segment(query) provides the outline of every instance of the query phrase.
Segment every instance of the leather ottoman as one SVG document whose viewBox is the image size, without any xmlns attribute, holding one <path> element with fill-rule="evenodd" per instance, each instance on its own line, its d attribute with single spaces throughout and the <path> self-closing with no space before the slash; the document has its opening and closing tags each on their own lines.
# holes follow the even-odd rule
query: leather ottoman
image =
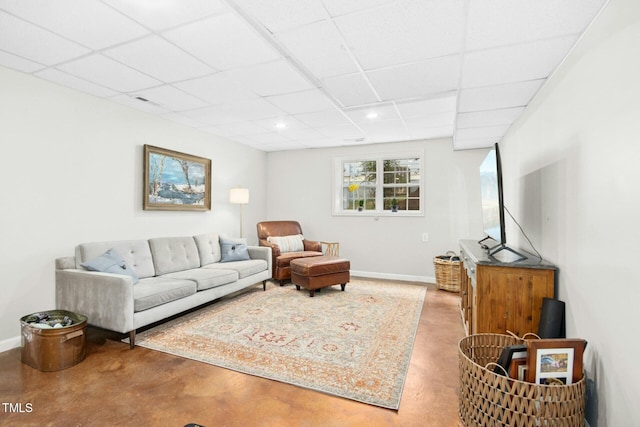
<svg viewBox="0 0 640 427">
<path fill-rule="evenodd" d="M 341 285 L 341 290 L 344 291 L 346 286 L 350 279 L 350 261 L 346 259 L 335 256 L 320 256 L 296 259 L 291 261 L 290 265 L 291 271 L 291 280 L 299 291 L 301 286 L 310 291 L 310 297 L 314 297 L 314 291 L 326 287 L 339 284 Z"/>
</svg>

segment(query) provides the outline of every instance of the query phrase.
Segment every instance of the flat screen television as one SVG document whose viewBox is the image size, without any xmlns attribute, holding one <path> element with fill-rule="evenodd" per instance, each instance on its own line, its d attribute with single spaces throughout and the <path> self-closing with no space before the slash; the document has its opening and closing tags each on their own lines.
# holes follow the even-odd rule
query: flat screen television
<svg viewBox="0 0 640 427">
<path fill-rule="evenodd" d="M 503 192 L 503 183 L 501 159 L 498 143 L 495 143 L 494 147 L 487 155 L 479 167 L 480 177 L 483 229 L 487 236 L 478 242 L 482 245 L 482 248 L 487 250 L 489 255 L 493 255 L 504 249 L 518 256 L 509 261 L 513 261 L 521 259 L 526 259 L 526 257 L 507 247 L 506 233 L 505 228 L 505 212 Z M 484 242 L 490 238 L 495 241 L 495 245 L 490 246 Z"/>
</svg>

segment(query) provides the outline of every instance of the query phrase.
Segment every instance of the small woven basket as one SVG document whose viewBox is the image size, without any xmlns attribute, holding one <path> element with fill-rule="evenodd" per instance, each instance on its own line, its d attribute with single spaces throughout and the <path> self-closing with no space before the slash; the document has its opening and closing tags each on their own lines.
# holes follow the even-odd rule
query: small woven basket
<svg viewBox="0 0 640 427">
<path fill-rule="evenodd" d="M 489 334 L 478 334 L 463 338 L 459 344 L 459 372 L 460 376 L 459 415 L 465 426 L 492 427 L 540 427 L 565 427 L 584 426 L 585 392 L 585 378 L 571 385 L 541 385 L 520 381 L 496 374 L 485 367 L 497 361 L 503 348 L 508 345 L 522 344 L 524 340 L 509 335 Z"/>
<path fill-rule="evenodd" d="M 448 251 L 445 255 L 436 256 L 433 260 L 434 264 L 436 279 L 437 288 L 447 291 L 458 292 L 460 291 L 460 260 L 456 253 L 452 251 Z"/>
</svg>

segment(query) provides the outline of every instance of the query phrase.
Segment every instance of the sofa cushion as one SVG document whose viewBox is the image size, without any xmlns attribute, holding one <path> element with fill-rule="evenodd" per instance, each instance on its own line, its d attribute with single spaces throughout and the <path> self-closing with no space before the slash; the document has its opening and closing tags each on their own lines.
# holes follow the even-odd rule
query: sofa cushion
<svg viewBox="0 0 640 427">
<path fill-rule="evenodd" d="M 231 262 L 210 264 L 202 268 L 214 270 L 220 269 L 225 270 L 233 270 L 237 272 L 240 279 L 246 277 L 259 273 L 268 269 L 268 265 L 267 261 L 260 259 L 254 260 L 239 261 Z"/>
<path fill-rule="evenodd" d="M 155 267 L 156 275 L 160 276 L 169 273 L 191 269 L 200 267 L 200 260 L 197 248 L 194 239 L 190 236 L 178 237 L 154 238 L 149 240 L 150 249 L 153 256 L 153 262 Z"/>
<path fill-rule="evenodd" d="M 214 269 L 199 268 L 170 273 L 162 276 L 168 278 L 190 280 L 196 283 L 198 292 L 200 291 L 234 282 L 238 280 L 240 274 L 236 271 L 231 269 Z"/>
<path fill-rule="evenodd" d="M 245 239 L 235 239 L 220 237 L 221 262 L 224 263 L 236 261 L 248 260 L 250 259 Z"/>
<path fill-rule="evenodd" d="M 194 240 L 196 244 L 200 258 L 201 266 L 221 261 L 220 243 L 219 240 L 219 235 L 215 233 L 211 233 L 209 234 L 203 234 L 194 236 Z"/>
<path fill-rule="evenodd" d="M 134 270 L 140 279 L 155 276 L 155 269 L 148 241 L 146 240 L 125 240 L 123 241 L 110 241 L 83 243 L 76 246 L 75 251 L 76 268 L 81 268 L 81 263 L 85 262 L 98 256 L 110 249 L 115 249 L 118 253 Z"/>
<path fill-rule="evenodd" d="M 269 236 L 267 239 L 268 242 L 276 244 L 279 248 L 281 253 L 295 252 L 304 251 L 303 235 L 297 234 L 298 235 L 280 236 Z"/>
<path fill-rule="evenodd" d="M 190 280 L 186 280 L 162 277 L 143 278 L 133 289 L 134 297 L 134 311 L 139 312 L 176 300 L 192 295 L 196 293 L 196 283 Z"/>
<path fill-rule="evenodd" d="M 90 271 L 95 271 L 130 276 L 134 284 L 138 283 L 139 279 L 134 269 L 118 254 L 114 248 L 108 250 L 104 253 L 98 256 L 80 264 L 81 266 Z"/>
</svg>

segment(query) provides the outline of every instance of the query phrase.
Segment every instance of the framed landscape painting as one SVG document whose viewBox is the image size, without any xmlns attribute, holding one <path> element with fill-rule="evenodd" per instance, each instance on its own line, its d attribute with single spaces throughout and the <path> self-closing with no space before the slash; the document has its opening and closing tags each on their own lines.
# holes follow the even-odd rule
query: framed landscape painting
<svg viewBox="0 0 640 427">
<path fill-rule="evenodd" d="M 211 161 L 212 160 L 144 144 L 144 173 L 143 210 L 179 210 L 202 211 L 211 210 Z"/>
</svg>

